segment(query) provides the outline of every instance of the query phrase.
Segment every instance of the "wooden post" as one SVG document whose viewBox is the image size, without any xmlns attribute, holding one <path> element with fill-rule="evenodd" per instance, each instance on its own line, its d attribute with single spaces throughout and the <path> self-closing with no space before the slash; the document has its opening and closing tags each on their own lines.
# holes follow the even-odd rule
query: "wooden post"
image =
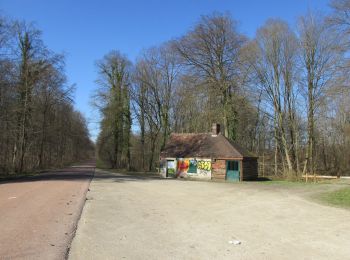
<svg viewBox="0 0 350 260">
<path fill-rule="evenodd" d="M 263 155 L 263 163 L 262 168 L 263 166 L 262 173 L 263 173 L 262 176 L 263 178 L 265 175 L 265 163 L 264 152 Z"/>
<path fill-rule="evenodd" d="M 243 181 L 243 159 L 239 161 L 240 173 L 240 181 Z"/>
</svg>

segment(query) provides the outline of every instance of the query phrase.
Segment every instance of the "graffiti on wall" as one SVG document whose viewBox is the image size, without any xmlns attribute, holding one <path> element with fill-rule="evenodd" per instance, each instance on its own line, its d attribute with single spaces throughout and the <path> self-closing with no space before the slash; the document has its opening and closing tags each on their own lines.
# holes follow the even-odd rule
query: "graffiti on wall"
<svg viewBox="0 0 350 260">
<path fill-rule="evenodd" d="M 187 173 L 191 175 L 192 174 L 196 174 L 197 172 L 197 160 L 195 159 L 190 159 L 189 162 L 189 168 L 187 172 Z"/>
<path fill-rule="evenodd" d="M 177 161 L 177 171 L 176 176 L 179 177 L 185 177 L 187 174 L 187 172 L 189 168 L 189 160 L 187 159 L 179 158 Z"/>
<path fill-rule="evenodd" d="M 207 176 L 205 177 L 210 177 L 211 175 L 211 160 L 199 160 L 197 163 L 197 171 L 198 175 Z"/>
<path fill-rule="evenodd" d="M 197 166 L 197 168 L 201 170 L 210 171 L 211 169 L 211 161 L 206 160 L 208 161 L 200 160 L 202 161 L 198 161 Z"/>
<path fill-rule="evenodd" d="M 170 177 L 188 177 L 211 178 L 211 171 L 212 165 L 210 159 L 183 158 L 178 158 L 175 160 L 166 160 L 161 163 L 161 173 L 165 178 L 165 176 Z"/>
</svg>

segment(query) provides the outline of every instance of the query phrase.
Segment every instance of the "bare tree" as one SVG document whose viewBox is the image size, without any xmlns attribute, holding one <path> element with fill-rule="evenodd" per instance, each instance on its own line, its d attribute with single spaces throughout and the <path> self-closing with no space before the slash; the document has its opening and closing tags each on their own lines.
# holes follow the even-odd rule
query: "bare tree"
<svg viewBox="0 0 350 260">
<path fill-rule="evenodd" d="M 17 55 L 20 60 L 18 70 L 19 75 L 17 87 L 18 95 L 17 124 L 17 136 L 13 151 L 13 166 L 17 171 L 22 172 L 24 164 L 24 159 L 28 146 L 28 138 L 31 127 L 32 107 L 32 97 L 35 84 L 39 81 L 41 73 L 45 70 L 48 65 L 46 61 L 47 51 L 42 42 L 40 36 L 40 32 L 25 23 L 16 23 L 14 28 L 15 28 L 16 39 L 18 44 Z"/>
<path fill-rule="evenodd" d="M 295 92 L 293 88 L 294 87 L 296 60 L 296 37 L 286 23 L 280 20 L 268 20 L 264 26 L 258 30 L 256 39 L 246 51 L 246 55 L 249 66 L 251 67 L 258 84 L 272 111 L 268 108 L 266 112 L 273 114 L 274 124 L 275 152 L 274 156 L 275 164 L 275 174 L 277 174 L 278 154 L 281 149 L 283 153 L 289 172 L 294 172 L 293 162 L 292 158 L 296 157 L 295 150 L 295 141 L 294 100 Z M 285 121 L 291 132 L 290 141 L 291 139 L 291 145 L 288 144 L 287 131 Z M 292 147 L 292 157 L 290 155 L 290 145 Z M 289 117 L 284 116 L 288 113 Z"/>
<path fill-rule="evenodd" d="M 67 86 L 64 71 L 64 57 L 51 52 L 42 41 L 40 32 L 33 26 L 24 22 L 13 22 L 1 17 L 0 22 L 0 146 L 0 173 L 25 172 L 44 167 L 61 166 L 74 161 L 91 157 L 91 152 L 94 148 L 89 136 L 86 123 L 82 116 L 73 109 L 71 95 L 73 87 Z"/>
<path fill-rule="evenodd" d="M 340 36 L 326 24 L 324 19 L 321 15 L 313 13 L 309 13 L 300 19 L 298 28 L 301 53 L 301 60 L 304 73 L 303 82 L 307 95 L 307 137 L 308 135 L 306 157 L 303 171 L 305 174 L 308 167 L 310 173 L 314 173 L 315 165 L 315 113 L 324 95 L 324 91 L 329 86 L 340 71 L 343 66 L 344 42 Z"/>
<path fill-rule="evenodd" d="M 327 19 L 330 24 L 333 25 L 337 26 L 342 32 L 347 34 L 348 36 L 350 32 L 350 1 L 348 0 L 330 0 L 330 5 L 333 10 L 333 12 L 331 16 Z"/>
<path fill-rule="evenodd" d="M 100 159 L 105 160 L 104 153 L 107 153 L 110 164 L 112 168 L 130 167 L 130 144 L 131 122 L 130 99 L 130 78 L 131 64 L 128 59 L 117 51 L 112 51 L 96 64 L 99 71 L 100 78 L 97 81 L 100 87 L 98 94 L 102 102 L 101 107 L 102 120 L 101 135 L 100 135 L 98 148 L 100 152 Z M 103 140 L 105 138 L 109 139 L 111 143 L 111 147 L 104 146 L 107 141 Z"/>
<path fill-rule="evenodd" d="M 237 112 L 231 100 L 234 100 L 235 94 L 240 85 L 240 74 L 239 70 L 240 66 L 239 54 L 243 44 L 246 42 L 246 38 L 238 32 L 237 26 L 237 22 L 231 19 L 229 15 L 214 14 L 207 16 L 202 16 L 199 22 L 194 29 L 174 43 L 174 47 L 182 57 L 183 63 L 189 67 L 210 86 L 210 93 L 209 97 L 213 100 L 211 103 L 215 103 L 218 95 L 222 108 L 222 118 L 225 130 L 225 136 L 234 140 L 236 136 L 237 121 L 236 116 Z"/>
</svg>

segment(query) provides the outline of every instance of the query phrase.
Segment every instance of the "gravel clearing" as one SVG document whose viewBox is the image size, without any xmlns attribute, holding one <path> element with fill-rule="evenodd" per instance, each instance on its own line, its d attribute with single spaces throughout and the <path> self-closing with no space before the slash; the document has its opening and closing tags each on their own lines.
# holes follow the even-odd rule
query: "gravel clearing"
<svg viewBox="0 0 350 260">
<path fill-rule="evenodd" d="M 97 171 L 91 183 L 86 202 L 70 252 L 69 259 L 350 259 L 350 211 L 319 204 L 305 198 L 305 191 L 254 183 L 222 183 L 150 178 L 123 175 Z"/>
</svg>

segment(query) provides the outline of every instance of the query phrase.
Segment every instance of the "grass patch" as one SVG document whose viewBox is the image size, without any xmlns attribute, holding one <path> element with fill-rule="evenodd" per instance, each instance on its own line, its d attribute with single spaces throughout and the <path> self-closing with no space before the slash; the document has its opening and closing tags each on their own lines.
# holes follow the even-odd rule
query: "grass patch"
<svg viewBox="0 0 350 260">
<path fill-rule="evenodd" d="M 308 182 L 307 184 L 305 181 L 299 181 L 281 180 L 265 180 L 263 181 L 259 181 L 255 182 L 264 185 L 270 185 L 287 186 L 309 186 L 310 184 L 310 187 L 313 183 Z"/>
<path fill-rule="evenodd" d="M 309 180 L 308 182 L 304 182 L 306 181 L 301 179 L 300 180 L 296 180 L 276 179 L 269 179 L 265 178 L 265 179 L 258 180 L 257 183 L 265 184 L 270 185 L 292 186 L 316 186 L 324 184 L 341 185 L 346 184 L 350 184 L 350 180 L 346 179 L 318 179 L 315 183 L 314 180 Z"/>
<path fill-rule="evenodd" d="M 103 161 L 98 158 L 96 160 L 96 168 L 104 169 L 108 168 Z"/>
<path fill-rule="evenodd" d="M 348 188 L 343 188 L 335 191 L 329 192 L 322 194 L 320 198 L 321 200 L 322 201 L 330 205 L 332 205 L 346 208 L 350 208 L 350 187 L 346 187 Z"/>
</svg>

